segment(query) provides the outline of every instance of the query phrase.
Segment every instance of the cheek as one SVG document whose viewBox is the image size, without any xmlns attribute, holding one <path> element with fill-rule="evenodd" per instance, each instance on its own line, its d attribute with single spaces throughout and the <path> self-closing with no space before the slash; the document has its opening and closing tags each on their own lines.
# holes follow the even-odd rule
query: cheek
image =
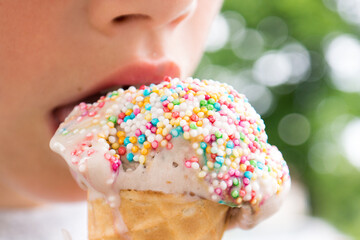
<svg viewBox="0 0 360 240">
<path fill-rule="evenodd" d="M 182 67 L 183 71 L 183 78 L 191 75 L 195 69 L 203 53 L 204 48 L 208 33 L 213 20 L 216 15 L 219 11 L 223 2 L 219 0 L 199 0 L 197 7 L 194 13 L 180 25 L 178 29 L 176 29 L 174 33 L 173 38 L 174 43 L 169 48 L 172 52 L 176 52 L 177 59 L 180 63 Z"/>
</svg>

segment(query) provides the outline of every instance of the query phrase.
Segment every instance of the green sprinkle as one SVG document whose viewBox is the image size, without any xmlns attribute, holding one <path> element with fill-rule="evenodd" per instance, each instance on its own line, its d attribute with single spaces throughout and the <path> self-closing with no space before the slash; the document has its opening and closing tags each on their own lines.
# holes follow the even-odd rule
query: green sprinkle
<svg viewBox="0 0 360 240">
<path fill-rule="evenodd" d="M 200 103 L 200 107 L 206 106 L 207 105 L 207 101 L 205 100 L 201 100 Z"/>
<path fill-rule="evenodd" d="M 231 196 L 235 199 L 239 197 L 239 192 L 237 190 L 233 190 L 231 193 Z"/>
<path fill-rule="evenodd" d="M 115 116 L 110 116 L 108 119 L 108 121 L 113 122 L 115 125 L 117 121 L 117 117 Z"/>
<path fill-rule="evenodd" d="M 257 165 L 256 161 L 252 160 L 250 160 L 250 164 L 255 167 L 257 167 Z"/>
<path fill-rule="evenodd" d="M 193 129 L 197 129 L 198 128 L 196 124 L 193 122 L 190 124 L 190 128 Z"/>
<path fill-rule="evenodd" d="M 171 102 L 175 105 L 179 105 L 180 104 L 180 100 L 179 99 L 175 99 Z"/>
<path fill-rule="evenodd" d="M 239 185 L 239 181 L 238 178 L 234 178 L 233 180 L 233 184 L 234 186 L 238 186 Z"/>
<path fill-rule="evenodd" d="M 215 134 L 216 138 L 222 138 L 222 133 L 220 131 L 216 131 Z"/>
<path fill-rule="evenodd" d="M 214 106 L 210 104 L 209 104 L 206 106 L 208 110 L 213 110 L 214 108 Z"/>
<path fill-rule="evenodd" d="M 244 133 L 240 132 L 240 138 L 243 142 L 245 138 L 245 137 Z"/>
<path fill-rule="evenodd" d="M 211 97 L 208 101 L 208 105 L 209 104 L 213 105 L 215 102 L 216 101 L 212 98 Z"/>
</svg>

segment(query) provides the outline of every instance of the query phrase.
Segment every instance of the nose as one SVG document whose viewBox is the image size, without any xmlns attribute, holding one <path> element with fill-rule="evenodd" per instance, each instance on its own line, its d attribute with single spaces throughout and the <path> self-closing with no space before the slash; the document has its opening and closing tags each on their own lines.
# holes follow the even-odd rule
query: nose
<svg viewBox="0 0 360 240">
<path fill-rule="evenodd" d="M 174 28 L 187 18 L 195 9 L 197 4 L 197 0 L 90 0 L 87 10 L 91 25 L 100 31 L 110 35 L 114 33 L 119 26 L 122 26 L 127 23 L 140 22 L 150 24 L 154 27 L 168 26 Z"/>
</svg>

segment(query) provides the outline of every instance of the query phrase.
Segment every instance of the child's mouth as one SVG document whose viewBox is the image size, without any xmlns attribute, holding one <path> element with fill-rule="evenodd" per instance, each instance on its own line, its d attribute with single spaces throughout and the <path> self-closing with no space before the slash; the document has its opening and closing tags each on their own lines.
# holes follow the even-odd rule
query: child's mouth
<svg viewBox="0 0 360 240">
<path fill-rule="evenodd" d="M 95 90 L 89 92 L 86 96 L 58 106 L 51 111 L 51 129 L 54 134 L 59 126 L 71 112 L 75 106 L 81 102 L 90 103 L 96 102 L 101 96 L 105 96 L 108 92 L 122 88 L 126 89 L 131 86 L 139 87 L 144 84 L 157 83 L 161 82 L 165 76 L 176 77 L 180 77 L 180 69 L 174 62 L 168 60 L 155 63 L 151 62 L 139 62 L 130 65 L 117 71 L 108 78 L 101 82 L 99 86 L 95 88 Z"/>
</svg>

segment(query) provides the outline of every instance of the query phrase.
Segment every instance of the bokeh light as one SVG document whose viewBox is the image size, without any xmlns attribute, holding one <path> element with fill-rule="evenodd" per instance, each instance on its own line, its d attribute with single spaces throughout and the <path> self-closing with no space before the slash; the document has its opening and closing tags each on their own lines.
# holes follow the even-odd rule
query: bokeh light
<svg viewBox="0 0 360 240">
<path fill-rule="evenodd" d="M 256 84 L 250 84 L 243 88 L 243 90 L 239 91 L 246 95 L 249 100 L 251 104 L 260 115 L 265 116 L 269 115 L 272 111 L 274 108 L 274 97 L 271 91 L 266 87 L 262 85 Z"/>
<path fill-rule="evenodd" d="M 341 155 L 338 148 L 337 149 L 337 145 L 329 141 L 325 141 L 321 142 L 317 142 L 311 145 L 308 155 L 309 164 L 313 170 L 314 170 L 319 173 L 333 173 L 336 169 L 339 163 L 339 159 L 341 159 Z"/>
<path fill-rule="evenodd" d="M 333 83 L 336 88 L 342 91 L 349 92 L 356 92 L 360 91 L 360 41 L 353 36 L 344 34 L 336 37 L 330 40 L 325 49 L 326 55 L 326 59 L 331 69 L 331 78 Z"/>
<path fill-rule="evenodd" d="M 360 118 L 355 118 L 347 124 L 341 135 L 341 144 L 344 150 L 346 156 L 350 163 L 354 166 L 359 170 L 360 170 Z"/>
<path fill-rule="evenodd" d="M 276 16 L 271 16 L 263 19 L 258 25 L 257 29 L 261 32 L 265 39 L 266 43 L 266 45 L 272 48 L 275 48 L 281 45 L 287 40 L 288 36 L 288 27 L 285 21 L 280 18 Z"/>
<path fill-rule="evenodd" d="M 209 33 L 205 48 L 207 52 L 215 52 L 219 50 L 225 46 L 229 39 L 230 33 L 229 25 L 228 25 L 227 21 L 223 15 L 219 14 L 215 19 L 210 29 L 210 33 Z"/>
<path fill-rule="evenodd" d="M 294 113 L 287 115 L 280 120 L 278 127 L 278 132 L 281 139 L 286 143 L 293 146 L 300 145 L 307 141 L 310 135 L 311 129 L 309 120 L 304 116 L 300 114 Z"/>
<path fill-rule="evenodd" d="M 241 58 L 239 59 L 253 60 L 259 57 L 262 53 L 264 49 L 264 46 L 265 42 L 263 37 L 260 33 L 260 32 L 253 29 L 245 29 L 247 30 L 235 32 L 234 36 L 231 41 L 231 44 L 233 51 L 237 57 Z"/>
</svg>

